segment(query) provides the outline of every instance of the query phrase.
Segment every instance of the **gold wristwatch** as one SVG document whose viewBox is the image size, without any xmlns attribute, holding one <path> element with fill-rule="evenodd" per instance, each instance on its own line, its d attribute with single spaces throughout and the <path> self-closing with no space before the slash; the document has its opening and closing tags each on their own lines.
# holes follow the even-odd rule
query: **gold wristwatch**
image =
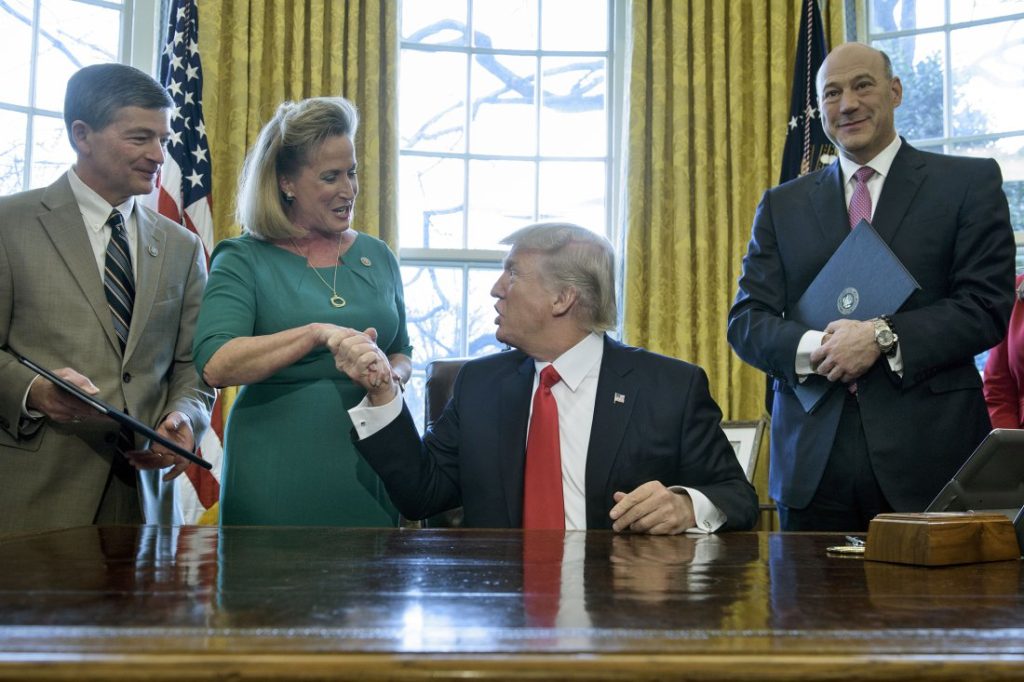
<svg viewBox="0 0 1024 682">
<path fill-rule="evenodd" d="M 898 342 L 898 336 L 892 328 L 888 320 L 884 318 L 874 318 L 872 321 L 874 326 L 875 340 L 882 354 L 887 356 L 891 356 L 895 354 Z"/>
</svg>

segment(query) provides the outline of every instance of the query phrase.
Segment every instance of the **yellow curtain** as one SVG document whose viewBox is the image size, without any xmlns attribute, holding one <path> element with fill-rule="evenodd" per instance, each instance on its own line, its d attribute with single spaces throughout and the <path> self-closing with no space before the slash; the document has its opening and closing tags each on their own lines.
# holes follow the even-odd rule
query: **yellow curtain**
<svg viewBox="0 0 1024 682">
<path fill-rule="evenodd" d="M 632 7 L 632 54 L 629 99 L 630 115 L 624 335 L 628 342 L 699 364 L 708 371 L 712 392 L 727 419 L 757 419 L 763 412 L 765 376 L 737 359 L 726 342 L 726 320 L 749 237 L 754 211 L 763 191 L 777 183 L 788 117 L 801 0 L 750 2 L 743 0 L 634 0 Z M 829 44 L 842 39 L 842 2 L 831 2 L 825 14 Z"/>
<path fill-rule="evenodd" d="M 200 0 L 200 45 L 204 74 L 204 110 L 213 163 L 215 237 L 219 240 L 240 234 L 233 220 L 235 187 L 245 153 L 281 102 L 315 96 L 342 95 L 354 102 L 360 111 L 360 125 L 355 141 L 360 172 L 360 194 L 357 206 L 357 228 L 397 246 L 396 190 L 397 184 L 397 3 L 389 0 Z"/>
</svg>

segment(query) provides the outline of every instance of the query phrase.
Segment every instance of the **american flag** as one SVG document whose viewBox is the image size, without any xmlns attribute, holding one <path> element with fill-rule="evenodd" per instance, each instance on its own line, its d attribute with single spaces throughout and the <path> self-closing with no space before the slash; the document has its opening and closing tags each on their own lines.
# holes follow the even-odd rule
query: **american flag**
<svg viewBox="0 0 1024 682">
<path fill-rule="evenodd" d="M 185 226 L 201 238 L 208 257 L 214 243 L 213 224 L 211 209 L 211 161 L 202 110 L 202 74 L 198 43 L 198 10 L 195 0 L 172 0 L 166 44 L 161 57 L 160 80 L 174 101 L 171 117 L 171 134 L 157 192 L 157 209 L 163 215 Z M 180 510 L 184 524 L 192 524 L 219 499 L 221 466 L 223 455 L 221 442 L 223 425 L 220 397 L 214 404 L 211 426 L 200 442 L 199 454 L 213 465 L 211 472 L 193 465 L 176 481 Z"/>
</svg>

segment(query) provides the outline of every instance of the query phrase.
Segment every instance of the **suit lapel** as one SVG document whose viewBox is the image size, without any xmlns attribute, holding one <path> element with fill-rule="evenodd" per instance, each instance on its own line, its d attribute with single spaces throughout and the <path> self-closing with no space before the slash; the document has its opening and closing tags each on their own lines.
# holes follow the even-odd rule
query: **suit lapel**
<svg viewBox="0 0 1024 682">
<path fill-rule="evenodd" d="M 38 219 L 96 315 L 110 343 L 116 349 L 120 348 L 112 325 L 111 314 L 103 290 L 103 284 L 79 207 L 66 177 L 62 177 L 45 191 L 42 202 L 48 212 L 42 213 Z"/>
<path fill-rule="evenodd" d="M 603 497 L 613 468 L 620 451 L 620 447 L 640 390 L 639 381 L 629 362 L 629 351 L 622 345 L 605 336 L 604 351 L 598 381 L 593 418 L 587 456 L 585 480 L 589 526 L 590 509 L 595 508 L 591 502 Z"/>
<path fill-rule="evenodd" d="M 508 513 L 510 527 L 521 527 L 522 523 L 526 437 L 535 367 L 533 359 L 527 356 L 498 385 L 499 447 L 498 457 Z"/>
<path fill-rule="evenodd" d="M 925 174 L 923 157 L 915 149 L 903 141 L 894 159 L 884 183 L 872 221 L 873 226 L 886 243 L 891 243 L 924 180 Z"/>
<path fill-rule="evenodd" d="M 834 252 L 850 232 L 849 221 L 842 181 L 840 165 L 836 160 L 819 175 L 817 184 L 811 194 L 811 202 L 818 220 L 824 251 L 829 254 Z"/>
<path fill-rule="evenodd" d="M 165 239 L 165 229 L 139 205 L 137 200 L 135 212 L 138 236 L 138 252 L 136 266 L 136 295 L 133 312 L 133 317 L 125 352 L 125 359 L 129 358 L 134 350 L 145 328 L 154 303 L 164 260 L 162 256 Z"/>
</svg>

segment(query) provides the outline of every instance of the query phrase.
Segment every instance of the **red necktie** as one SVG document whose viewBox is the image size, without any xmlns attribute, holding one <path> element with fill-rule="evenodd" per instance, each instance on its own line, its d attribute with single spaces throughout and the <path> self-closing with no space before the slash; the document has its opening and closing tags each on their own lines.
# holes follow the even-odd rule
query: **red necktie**
<svg viewBox="0 0 1024 682">
<path fill-rule="evenodd" d="M 864 165 L 854 173 L 856 184 L 848 209 L 849 214 L 850 228 L 853 229 L 862 219 L 871 222 L 872 214 L 872 201 L 866 183 L 875 173 L 874 169 Z"/>
<path fill-rule="evenodd" d="M 527 440 L 525 473 L 523 525 L 524 529 L 564 529 L 564 512 L 557 405 L 550 387 L 562 380 L 553 366 L 549 365 L 541 371 L 539 384 L 534 397 L 532 416 L 530 422 Z"/>
</svg>

